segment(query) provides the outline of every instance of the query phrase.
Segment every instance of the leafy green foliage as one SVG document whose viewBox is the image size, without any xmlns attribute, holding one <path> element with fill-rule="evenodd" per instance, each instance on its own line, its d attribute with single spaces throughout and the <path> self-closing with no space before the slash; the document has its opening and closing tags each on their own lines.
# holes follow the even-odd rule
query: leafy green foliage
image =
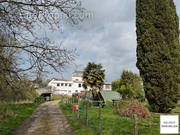
<svg viewBox="0 0 180 135">
<path fill-rule="evenodd" d="M 123 99 L 131 99 L 136 98 L 136 93 L 132 86 L 130 84 L 126 83 L 126 84 L 121 85 L 121 87 L 116 89 L 115 91 L 119 92 L 121 95 Z"/>
<path fill-rule="evenodd" d="M 112 82 L 112 89 L 115 91 L 120 92 L 120 94 L 125 98 L 123 99 L 132 98 L 140 100 L 138 101 L 143 101 L 145 100 L 145 96 L 143 87 L 142 80 L 140 76 L 130 71 L 123 71 L 123 72 L 120 79 L 118 80 L 114 80 L 116 81 Z"/>
<path fill-rule="evenodd" d="M 93 90 L 97 90 L 101 89 L 104 83 L 105 75 L 105 70 L 102 69 L 102 65 L 101 64 L 97 64 L 89 62 L 83 73 L 83 86 L 90 86 Z"/>
<path fill-rule="evenodd" d="M 180 55 L 179 32 L 179 20 L 177 15 L 175 6 L 173 0 L 150 0 L 146 1 L 138 0 L 136 2 L 136 16 L 137 38 L 137 66 L 140 71 L 140 74 L 143 80 L 144 88 L 147 99 L 152 109 L 156 112 L 169 112 L 173 108 L 174 108 L 180 96 L 179 90 L 180 86 Z"/>
<path fill-rule="evenodd" d="M 40 96 L 35 98 L 34 97 L 33 103 L 37 103 L 38 104 L 45 102 L 44 97 Z"/>
<path fill-rule="evenodd" d="M 89 62 L 83 73 L 83 86 L 86 90 L 88 86 L 92 89 L 92 93 L 94 101 L 95 100 L 99 100 L 100 96 L 99 98 L 98 91 L 100 91 L 101 90 L 104 83 L 105 75 L 105 70 L 101 69 L 103 68 L 101 64 L 97 64 Z"/>
<path fill-rule="evenodd" d="M 143 87 L 142 80 L 140 76 L 130 71 L 123 71 L 122 76 L 121 74 L 121 78 L 120 85 L 123 85 L 130 84 L 133 88 L 136 94 L 135 93 L 135 98 L 139 100 L 139 101 L 143 101 L 145 100 L 145 96 Z"/>
<path fill-rule="evenodd" d="M 118 79 L 112 82 L 112 90 L 115 91 L 116 91 L 117 88 L 120 88 L 120 81 L 122 80 Z"/>
<path fill-rule="evenodd" d="M 13 85 L 12 86 L 8 84 L 7 83 L 5 80 L 2 80 L 0 79 L 1 84 L 0 89 L 0 101 L 4 101 L 8 102 L 13 101 L 30 100 L 31 100 L 38 96 L 38 95 L 36 91 L 31 84 L 31 82 L 27 80 L 23 79 L 25 80 L 19 80 L 13 81 Z"/>
</svg>

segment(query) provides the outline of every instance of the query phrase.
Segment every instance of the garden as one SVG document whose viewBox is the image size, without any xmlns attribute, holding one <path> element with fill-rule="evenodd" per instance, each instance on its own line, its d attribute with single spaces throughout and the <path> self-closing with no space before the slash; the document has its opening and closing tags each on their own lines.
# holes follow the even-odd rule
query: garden
<svg viewBox="0 0 180 135">
<path fill-rule="evenodd" d="M 88 106 L 88 123 L 87 125 L 86 118 L 86 101 L 82 101 L 78 103 L 77 100 L 72 100 L 71 98 L 65 99 L 68 99 L 63 101 L 62 99 L 60 103 L 59 102 L 60 107 L 66 116 L 68 120 L 69 123 L 73 129 L 75 135 L 85 135 L 83 134 L 90 135 L 95 135 L 99 134 L 106 135 L 131 135 L 135 134 L 134 127 L 134 119 L 130 116 L 126 116 L 122 114 L 117 112 L 117 106 L 113 106 L 111 102 L 106 103 L 106 105 L 102 108 L 101 109 L 101 120 L 100 122 L 102 127 L 101 128 L 99 132 L 99 107 L 95 105 L 92 101 L 89 101 Z M 149 106 L 146 101 L 144 103 L 140 105 L 143 105 L 144 109 L 148 111 L 149 113 L 145 114 L 149 116 L 150 117 L 138 117 L 137 123 L 138 135 L 156 135 L 160 134 L 160 114 L 162 113 L 157 113 L 149 112 L 148 110 Z M 180 106 L 177 106 L 176 108 L 172 110 L 171 114 L 180 114 Z M 79 104 L 79 108 L 81 108 L 81 111 L 74 111 L 73 109 L 73 105 L 75 104 Z M 124 101 L 119 101 L 119 103 L 124 104 Z"/>
</svg>

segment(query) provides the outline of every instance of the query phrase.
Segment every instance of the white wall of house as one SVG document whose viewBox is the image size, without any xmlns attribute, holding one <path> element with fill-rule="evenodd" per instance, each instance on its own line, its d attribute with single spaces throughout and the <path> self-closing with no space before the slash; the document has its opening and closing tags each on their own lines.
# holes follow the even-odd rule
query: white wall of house
<svg viewBox="0 0 180 135">
<path fill-rule="evenodd" d="M 82 86 L 83 84 L 82 77 L 79 76 L 83 76 L 82 75 L 80 71 L 78 71 L 78 75 L 75 71 L 72 75 L 72 80 L 67 80 L 57 79 L 53 79 L 48 83 L 48 87 L 50 87 L 53 92 L 53 94 L 58 95 L 70 95 L 70 96 L 74 93 L 79 93 L 83 91 L 85 91 L 85 90 Z M 103 85 L 103 90 L 112 90 L 111 83 L 105 83 L 104 87 Z M 90 89 L 89 87 L 88 90 Z"/>
<path fill-rule="evenodd" d="M 103 90 L 111 91 L 112 90 L 112 86 L 111 83 L 105 83 L 103 86 Z"/>
</svg>

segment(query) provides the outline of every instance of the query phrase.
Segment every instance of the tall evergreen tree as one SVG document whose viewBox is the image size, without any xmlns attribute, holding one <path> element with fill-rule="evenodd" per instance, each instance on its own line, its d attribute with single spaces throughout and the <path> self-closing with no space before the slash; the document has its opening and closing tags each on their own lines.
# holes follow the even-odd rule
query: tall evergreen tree
<svg viewBox="0 0 180 135">
<path fill-rule="evenodd" d="M 174 4 L 173 0 L 136 0 L 136 10 L 137 44 L 137 66 L 140 70 L 140 74 L 143 80 L 145 93 L 147 99 L 153 110 L 157 112 L 169 112 L 173 108 L 174 108 L 179 98 L 180 74 L 180 56 L 179 33 L 179 20 L 176 12 L 176 8 Z"/>
</svg>

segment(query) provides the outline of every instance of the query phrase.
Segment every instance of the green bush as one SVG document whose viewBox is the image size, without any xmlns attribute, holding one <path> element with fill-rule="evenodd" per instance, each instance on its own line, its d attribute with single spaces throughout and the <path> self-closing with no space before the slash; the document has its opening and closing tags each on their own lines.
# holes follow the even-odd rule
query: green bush
<svg viewBox="0 0 180 135">
<path fill-rule="evenodd" d="M 153 110 L 149 104 L 148 102 L 144 102 L 142 103 L 144 107 L 145 107 L 151 112 L 153 112 Z"/>
<path fill-rule="evenodd" d="M 35 98 L 34 97 L 33 103 L 38 103 L 36 104 L 44 103 L 45 102 L 44 97 L 40 96 Z"/>
</svg>

